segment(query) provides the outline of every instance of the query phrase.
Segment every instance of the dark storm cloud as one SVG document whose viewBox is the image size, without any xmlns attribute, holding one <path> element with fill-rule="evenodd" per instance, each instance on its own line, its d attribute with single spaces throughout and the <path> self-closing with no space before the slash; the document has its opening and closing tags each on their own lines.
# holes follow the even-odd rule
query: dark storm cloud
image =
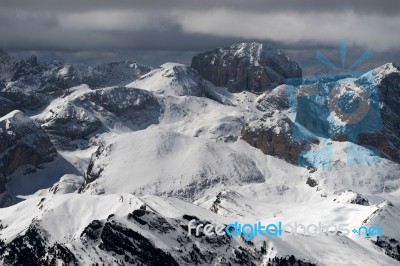
<svg viewBox="0 0 400 266">
<path fill-rule="evenodd" d="M 0 40 L 0 46 L 5 47 L 11 50 L 54 50 L 77 51 L 82 50 L 121 49 L 176 50 L 178 51 L 207 49 L 221 45 L 226 45 L 243 40 L 239 38 L 219 37 L 198 33 L 184 33 L 179 25 L 170 25 L 166 28 L 162 30 L 151 28 L 128 30 L 106 30 L 98 29 L 94 30 L 80 29 L 65 29 L 61 30 L 57 25 L 51 24 L 46 24 L 45 21 L 37 21 L 34 23 L 31 21 L 27 32 L 25 23 L 15 22 L 12 28 L 0 28 L 0 35 L 9 37 Z"/>
<path fill-rule="evenodd" d="M 59 12 L 82 12 L 92 10 L 129 9 L 165 10 L 176 9 L 176 8 L 190 10 L 204 10 L 214 8 L 221 8 L 236 9 L 242 11 L 248 10 L 249 11 L 272 12 L 285 10 L 302 11 L 325 11 L 346 10 L 351 9 L 357 12 L 392 14 L 398 14 L 400 11 L 400 5 L 398 0 L 382 0 L 378 1 L 374 0 L 336 0 L 332 1 L 324 0 L 200 0 L 124 0 L 113 1 L 109 0 L 71 0 L 67 1 L 63 0 L 17 0 L 2 0 L 2 7 L 14 8 L 22 10 L 29 10 L 40 11 L 45 10 Z"/>
<path fill-rule="evenodd" d="M 175 58 L 179 61 L 184 61 L 195 52 L 242 41 L 258 41 L 271 43 L 284 49 L 314 51 L 318 47 L 334 47 L 338 39 L 346 38 L 355 45 L 383 51 L 393 51 L 400 42 L 397 32 L 400 27 L 400 5 L 398 0 L 338 0 L 334 1 L 314 0 L 152 0 L 84 0 L 63 0 L 0 0 L 0 47 L 20 55 L 25 55 L 28 51 L 41 54 L 45 58 L 58 58 L 63 57 L 74 61 L 79 59 L 83 61 L 102 60 L 96 54 L 108 59 L 112 58 L 117 59 L 124 56 L 137 56 L 152 64 L 161 61 L 159 57 L 164 56 L 167 60 Z"/>
</svg>

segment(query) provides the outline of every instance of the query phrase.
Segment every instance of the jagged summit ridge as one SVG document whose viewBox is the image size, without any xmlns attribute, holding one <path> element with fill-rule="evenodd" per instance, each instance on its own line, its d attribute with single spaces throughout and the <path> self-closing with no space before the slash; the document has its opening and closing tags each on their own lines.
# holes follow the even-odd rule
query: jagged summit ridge
<svg viewBox="0 0 400 266">
<path fill-rule="evenodd" d="M 0 84 L 4 83 L 0 88 L 0 96 L 13 102 L 22 110 L 39 108 L 47 105 L 54 99 L 68 92 L 71 87 L 86 84 L 93 89 L 111 86 L 125 86 L 151 70 L 151 67 L 145 66 L 132 61 L 112 62 L 89 66 L 69 64 L 57 61 L 42 61 L 38 60 L 37 56 L 34 55 L 24 60 L 17 60 L 13 58 L 0 61 Z M 2 56 L 6 58 L 10 57 Z"/>
<path fill-rule="evenodd" d="M 227 87 L 232 92 L 249 91 L 258 93 L 268 91 L 281 84 L 285 83 L 285 79 L 292 78 L 301 78 L 302 71 L 299 65 L 284 54 L 281 50 L 273 48 L 271 46 L 259 43 L 242 43 L 235 44 L 225 48 L 219 48 L 201 53 L 195 56 L 192 60 L 191 66 L 198 71 L 201 76 L 218 86 Z"/>
<path fill-rule="evenodd" d="M 223 96 L 225 91 L 222 89 L 217 87 L 210 82 L 204 79 L 192 68 L 183 64 L 175 63 L 166 63 L 142 76 L 126 87 L 133 88 L 141 88 L 155 93 L 155 94 L 167 96 L 187 96 L 206 97 L 221 103 L 228 103 L 227 99 Z"/>
<path fill-rule="evenodd" d="M 9 79 L 17 63 L 17 59 L 16 59 L 11 56 L 6 52 L 4 50 L 0 49 L 0 83 L 1 85 L 1 81 L 4 80 Z"/>
</svg>

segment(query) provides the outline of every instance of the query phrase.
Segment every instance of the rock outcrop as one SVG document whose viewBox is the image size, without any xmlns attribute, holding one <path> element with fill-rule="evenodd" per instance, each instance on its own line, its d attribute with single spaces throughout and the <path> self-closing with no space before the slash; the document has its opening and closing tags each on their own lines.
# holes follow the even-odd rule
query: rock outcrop
<svg viewBox="0 0 400 266">
<path fill-rule="evenodd" d="M 294 86 L 286 85 L 281 85 L 259 97 L 257 101 L 257 109 L 264 112 L 263 118 L 251 122 L 243 127 L 241 133 L 241 138 L 254 147 L 259 148 L 264 154 L 275 156 L 294 164 L 302 164 L 301 157 L 302 153 L 310 149 L 312 144 L 320 143 L 314 134 L 288 117 L 288 110 L 290 106 L 289 103 L 293 101 L 293 97 L 290 92 L 295 90 Z M 289 97 L 292 97 L 290 102 Z"/>
<path fill-rule="evenodd" d="M 400 99 L 400 68 L 392 64 L 387 64 L 375 69 L 371 74 L 373 79 L 377 81 L 376 87 L 379 93 L 379 101 L 381 121 L 382 129 L 378 132 L 364 132 L 359 134 L 357 139 L 359 144 L 375 147 L 380 151 L 382 156 L 400 163 L 400 105 L 399 107 Z"/>
<path fill-rule="evenodd" d="M 84 85 L 74 88 L 74 92 L 67 96 L 54 100 L 36 119 L 51 136 L 57 139 L 67 143 L 75 139 L 84 139 L 97 131 L 106 131 L 109 129 L 116 129 L 124 127 L 133 130 L 143 129 L 152 124 L 157 123 L 162 111 L 162 107 L 155 97 L 149 92 L 138 89 L 122 87 L 115 87 L 93 90 Z"/>
<path fill-rule="evenodd" d="M 1 118 L 0 119 L 0 193 L 5 191 L 5 184 L 7 181 L 6 177 L 14 172 L 19 167 L 25 165 L 32 165 L 36 167 L 43 163 L 51 161 L 56 157 L 57 153 L 53 145 L 45 131 L 35 122 L 23 113 L 20 111 L 16 110 Z"/>
<path fill-rule="evenodd" d="M 17 105 L 13 102 L 8 99 L 4 98 L 0 96 L 0 117 L 4 116 L 13 111 L 17 109 L 18 109 L 18 105 Z"/>
<path fill-rule="evenodd" d="M 18 61 L 14 58 L 5 52 L 4 50 L 0 49 L 0 85 L 2 80 L 6 80 L 9 79 L 15 69 L 16 65 Z"/>
<path fill-rule="evenodd" d="M 259 120 L 247 125 L 241 131 L 242 139 L 249 143 L 250 145 L 259 149 L 265 154 L 275 156 L 294 164 L 301 164 L 301 153 L 310 149 L 310 145 L 319 143 L 318 139 L 311 135 L 307 135 L 307 130 L 301 128 L 298 124 L 294 123 L 285 115 L 277 113 L 271 113 L 273 114 L 268 114 Z"/>
<path fill-rule="evenodd" d="M 239 43 L 226 48 L 219 48 L 201 53 L 193 57 L 191 66 L 203 77 L 218 86 L 224 87 L 228 87 L 229 91 L 233 92 L 250 91 L 255 93 L 259 93 L 271 90 L 277 86 L 284 83 L 286 79 L 298 78 L 302 78 L 302 71 L 299 65 L 284 54 L 281 50 L 275 49 L 270 46 L 258 43 Z"/>
</svg>

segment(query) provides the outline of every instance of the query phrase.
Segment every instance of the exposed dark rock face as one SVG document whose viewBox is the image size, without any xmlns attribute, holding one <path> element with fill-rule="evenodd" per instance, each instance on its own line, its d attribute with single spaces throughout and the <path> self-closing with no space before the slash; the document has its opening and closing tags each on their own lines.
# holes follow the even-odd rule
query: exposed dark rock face
<svg viewBox="0 0 400 266">
<path fill-rule="evenodd" d="M 277 86 L 284 83 L 286 79 L 293 78 L 302 78 L 302 71 L 298 64 L 290 59 L 281 51 L 272 47 L 258 43 L 243 43 L 235 44 L 226 48 L 219 48 L 201 53 L 195 56 L 192 60 L 191 66 L 204 78 L 221 87 L 228 87 L 229 91 L 234 92 L 249 91 L 259 93 L 271 90 Z"/>
<path fill-rule="evenodd" d="M 95 153 L 92 154 L 86 173 L 85 186 L 82 187 L 83 192 L 87 187 L 87 185 L 89 185 L 98 178 L 99 178 L 104 169 L 105 168 L 101 167 L 94 168 L 96 160 L 102 156 L 104 152 L 109 155 L 113 147 L 108 145 L 106 148 L 104 143 L 100 143 Z"/>
<path fill-rule="evenodd" d="M 318 185 L 318 182 L 310 177 L 309 176 L 306 182 L 306 184 L 310 186 L 310 187 L 314 187 Z"/>
<path fill-rule="evenodd" d="M 0 260 L 1 264 L 6 266 L 17 265 L 38 265 L 38 259 L 44 255 L 46 251 L 46 240 L 39 229 L 35 225 L 31 225 L 26 232 L 22 235 L 17 237 L 13 241 L 6 245 L 0 248 Z"/>
<path fill-rule="evenodd" d="M 14 111 L 6 116 L 5 116 L 0 119 L 0 153 L 3 160 L 3 164 L 1 168 L 1 173 L 5 175 L 11 174 L 15 169 L 24 164 L 30 164 L 37 166 L 42 163 L 51 161 L 56 155 L 56 151 L 45 131 L 35 122 L 23 113 L 20 111 Z M 5 157 L 8 160 L 4 161 Z"/>
<path fill-rule="evenodd" d="M 368 200 L 364 197 L 362 195 L 358 194 L 356 198 L 351 200 L 350 203 L 352 204 L 356 204 L 365 206 L 369 206 L 370 205 Z"/>
<path fill-rule="evenodd" d="M 379 92 L 379 99 L 382 128 L 381 128 L 380 132 L 364 133 L 358 135 L 358 142 L 363 145 L 368 145 L 376 148 L 380 151 L 382 156 L 397 162 L 400 162 L 400 86 L 400 68 L 392 64 L 387 64 L 374 70 L 374 78 L 378 80 L 377 88 Z"/>
<path fill-rule="evenodd" d="M 11 100 L 4 98 L 0 96 L 0 117 L 4 116 L 9 113 L 13 111 L 18 109 L 18 105 L 11 101 Z"/>
<path fill-rule="evenodd" d="M 51 161 L 56 158 L 57 153 L 46 132 L 35 122 L 28 117 L 23 113 L 19 111 L 14 111 L 0 119 L 0 207 L 9 206 L 11 198 L 10 195 L 6 190 L 6 185 L 10 180 L 9 174 L 10 175 L 21 166 L 30 165 L 34 167 L 38 167 L 42 164 Z"/>
<path fill-rule="evenodd" d="M 347 190 L 343 191 L 334 193 L 339 195 L 332 201 L 336 202 L 362 205 L 365 206 L 370 206 L 370 204 L 367 198 L 363 195 L 361 193 L 355 192 L 351 190 Z"/>
<path fill-rule="evenodd" d="M 44 130 L 35 122 L 20 111 L 13 111 L 13 112 L 4 117 L 0 118 L 0 192 L 3 192 L 5 189 L 4 185 L 7 181 L 6 177 L 14 172 L 20 166 L 29 164 L 36 167 L 43 163 L 51 161 L 56 157 L 57 153 L 48 136 Z"/>
<path fill-rule="evenodd" d="M 167 265 L 165 266 L 179 265 L 171 255 L 156 247 L 146 238 L 139 233 L 124 227 L 112 221 L 106 223 L 104 226 L 100 237 L 102 241 L 100 248 L 110 252 L 114 252 L 120 255 L 125 255 L 125 261 L 129 263 L 137 263 L 139 262 L 146 265 Z"/>
<path fill-rule="evenodd" d="M 32 223 L 24 234 L 17 237 L 7 244 L 0 244 L 0 263 L 5 266 L 22 265 L 20 266 L 36 265 L 49 266 L 58 265 L 57 262 L 62 261 L 66 265 L 75 266 L 79 265 L 75 255 L 64 245 L 57 243 L 49 247 L 47 240 L 48 240 L 45 236 L 43 229 L 33 224 Z"/>
<path fill-rule="evenodd" d="M 259 121 L 254 121 L 242 128 L 241 135 L 242 139 L 249 143 L 250 145 L 259 149 L 265 154 L 275 156 L 294 164 L 302 164 L 301 154 L 310 148 L 312 143 L 319 144 L 318 140 L 312 133 L 305 129 L 300 125 L 292 121 L 283 113 L 289 109 L 289 97 L 294 97 L 290 95 L 289 91 L 294 91 L 295 87 L 287 85 L 281 85 L 269 92 L 259 98 L 257 104 L 258 109 L 266 113 Z"/>
<path fill-rule="evenodd" d="M 292 256 L 282 257 L 277 257 L 277 256 L 271 259 L 269 259 L 267 266 L 316 266 L 316 264 L 312 263 L 297 259 L 295 256 L 291 255 Z"/>
<path fill-rule="evenodd" d="M 102 227 L 103 229 L 103 225 L 101 221 L 97 220 L 93 220 L 82 232 L 80 237 L 92 240 L 96 240 L 99 239 L 101 232 Z"/>
<path fill-rule="evenodd" d="M 383 249 L 386 255 L 387 255 L 398 261 L 400 261 L 400 241 L 397 240 L 397 239 L 386 237 L 388 236 L 377 236 L 377 239 L 375 243 L 374 241 L 374 244 Z"/>
<path fill-rule="evenodd" d="M 1 86 L 2 81 L 7 80 L 11 77 L 12 74 L 16 67 L 18 61 L 14 58 L 9 55 L 4 51 L 1 48 L 0 51 L 0 88 Z"/>
<path fill-rule="evenodd" d="M 289 109 L 289 103 L 287 89 L 287 85 L 282 85 L 277 87 L 271 91 L 267 93 L 257 101 L 257 108 L 260 110 L 265 111 L 270 113 L 275 111 L 276 110 L 280 111 Z"/>
<path fill-rule="evenodd" d="M 242 139 L 249 143 L 250 145 L 259 149 L 266 154 L 278 157 L 292 163 L 297 164 L 301 163 L 300 158 L 301 153 L 309 148 L 312 143 L 318 144 L 320 142 L 315 138 L 304 136 L 298 125 L 290 121 L 290 119 L 284 115 L 279 115 L 275 114 L 267 115 L 259 121 L 246 126 L 241 131 Z"/>
<path fill-rule="evenodd" d="M 47 250 L 46 254 L 37 261 L 37 265 L 46 266 L 52 266 L 57 265 L 58 262 L 62 261 L 63 265 L 74 266 L 78 266 L 79 264 L 77 259 L 73 253 L 65 246 L 61 244 L 57 243 L 51 247 Z"/>
<path fill-rule="evenodd" d="M 372 148 L 373 150 L 377 150 L 377 152 L 381 157 L 389 159 L 394 161 L 400 163 L 400 132 L 394 132 L 389 128 L 383 128 L 381 132 L 377 133 L 362 133 L 358 135 L 357 140 L 358 144 L 368 147 Z M 389 126 L 388 124 L 385 125 Z"/>
</svg>

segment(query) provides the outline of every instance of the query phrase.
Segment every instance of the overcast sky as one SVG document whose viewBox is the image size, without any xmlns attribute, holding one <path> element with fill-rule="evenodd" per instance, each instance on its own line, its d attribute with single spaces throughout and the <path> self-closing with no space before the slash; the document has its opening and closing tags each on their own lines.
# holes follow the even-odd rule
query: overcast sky
<svg viewBox="0 0 400 266">
<path fill-rule="evenodd" d="M 242 41 L 257 41 L 271 43 L 299 57 L 307 57 L 321 49 L 334 49 L 339 39 L 346 39 L 354 46 L 358 46 L 357 53 L 364 49 L 370 49 L 382 60 L 386 57 L 398 62 L 400 43 L 400 0 L 394 0 L 233 0 L 83 0 L 0 0 L 0 47 L 20 57 L 34 53 L 45 59 L 60 59 L 73 62 L 99 62 L 112 60 L 131 59 L 147 64 L 154 65 L 167 61 L 190 62 L 190 58 L 197 52 Z"/>
</svg>

